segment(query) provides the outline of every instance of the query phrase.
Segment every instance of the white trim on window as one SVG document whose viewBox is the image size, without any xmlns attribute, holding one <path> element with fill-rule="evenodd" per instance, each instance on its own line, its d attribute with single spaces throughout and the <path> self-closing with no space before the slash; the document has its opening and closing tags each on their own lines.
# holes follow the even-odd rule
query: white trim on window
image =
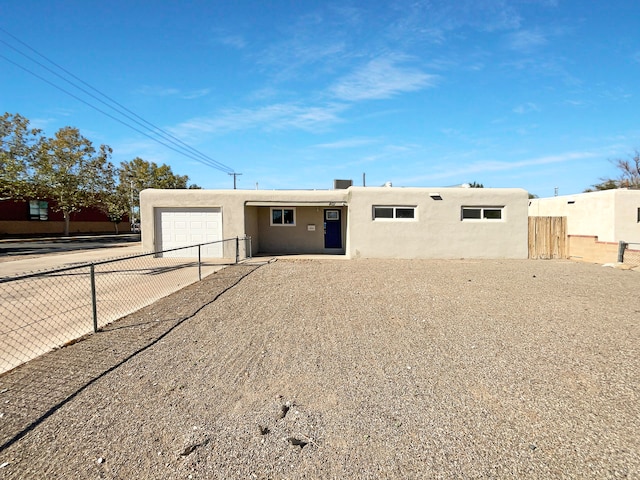
<svg viewBox="0 0 640 480">
<path fill-rule="evenodd" d="M 270 226 L 280 226 L 291 227 L 296 225 L 296 211 L 295 207 L 270 207 Z"/>
<path fill-rule="evenodd" d="M 375 221 L 417 221 L 417 206 L 399 206 L 377 205 L 373 205 L 372 210 L 372 219 Z"/>
<path fill-rule="evenodd" d="M 29 200 L 29 219 L 31 220 L 48 221 L 48 202 L 41 200 Z"/>
<path fill-rule="evenodd" d="M 461 206 L 461 221 L 495 221 L 499 222 L 505 220 L 505 206 Z"/>
</svg>

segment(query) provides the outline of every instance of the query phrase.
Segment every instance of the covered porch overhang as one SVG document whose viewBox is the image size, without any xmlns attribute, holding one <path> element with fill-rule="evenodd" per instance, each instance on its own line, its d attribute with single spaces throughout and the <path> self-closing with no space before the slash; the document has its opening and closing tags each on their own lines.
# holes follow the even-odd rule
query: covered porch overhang
<svg viewBox="0 0 640 480">
<path fill-rule="evenodd" d="M 315 198 L 307 200 L 283 199 L 247 200 L 244 203 L 245 232 L 251 237 L 255 253 L 266 254 L 333 254 L 344 255 L 346 251 L 346 241 L 348 202 L 342 199 L 336 200 Z M 289 222 L 275 221 L 284 218 L 285 210 L 289 216 Z"/>
<path fill-rule="evenodd" d="M 346 201 L 279 201 L 246 201 L 244 206 L 269 207 L 276 206 L 309 207 L 344 207 L 348 205 Z"/>
</svg>

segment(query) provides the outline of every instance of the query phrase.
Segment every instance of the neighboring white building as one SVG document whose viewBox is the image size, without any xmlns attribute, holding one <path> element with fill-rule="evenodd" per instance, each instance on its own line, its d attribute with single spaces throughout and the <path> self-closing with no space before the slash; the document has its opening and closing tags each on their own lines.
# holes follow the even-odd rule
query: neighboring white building
<svg viewBox="0 0 640 480">
<path fill-rule="evenodd" d="M 598 241 L 616 243 L 620 241 L 631 243 L 640 243 L 640 190 L 632 189 L 612 189 L 578 194 L 536 199 L 531 199 L 529 205 L 529 216 L 563 216 L 567 218 L 567 236 L 588 236 L 597 237 Z"/>
<path fill-rule="evenodd" d="M 251 236 L 253 254 L 342 254 L 350 258 L 528 258 L 528 193 L 521 189 L 353 187 L 344 189 L 308 191 L 226 190 L 145 190 L 140 193 L 142 238 L 144 250 L 159 250 L 226 238 Z M 229 253 L 215 247 L 202 255 L 214 257 L 228 257 Z"/>
<path fill-rule="evenodd" d="M 568 257 L 572 259 L 600 263 L 616 263 L 620 257 L 620 242 L 629 243 L 628 247 L 635 251 L 640 244 L 640 189 L 614 189 L 579 194 L 529 200 L 529 217 L 566 217 L 566 233 L 568 249 Z"/>
</svg>

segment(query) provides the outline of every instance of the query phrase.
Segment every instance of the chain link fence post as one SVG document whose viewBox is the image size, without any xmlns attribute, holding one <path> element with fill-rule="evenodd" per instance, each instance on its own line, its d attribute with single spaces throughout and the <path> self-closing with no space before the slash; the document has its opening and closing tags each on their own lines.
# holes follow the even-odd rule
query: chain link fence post
<svg viewBox="0 0 640 480">
<path fill-rule="evenodd" d="M 211 242 L 68 266 L 4 278 L 0 276 L 0 323 L 5 329 L 10 325 L 10 331 L 0 336 L 0 374 L 5 372 L 48 351 L 62 346 L 89 333 L 98 333 L 102 327 L 144 307 L 188 285 L 200 281 L 208 275 L 231 263 L 227 243 L 236 241 L 235 263 L 239 265 L 242 246 L 239 236 Z M 220 257 L 219 262 L 207 262 L 209 256 Z M 196 272 L 195 247 L 198 247 L 198 263 Z M 203 246 L 215 246 L 210 250 L 201 251 Z M 100 292 L 100 312 L 98 313 L 98 292 Z"/>
<path fill-rule="evenodd" d="M 626 243 L 623 241 L 619 241 L 618 253 L 617 262 L 619 263 L 623 263 L 624 259 L 624 252 L 626 247 Z"/>
<path fill-rule="evenodd" d="M 92 306 L 93 326 L 93 330 L 95 334 L 98 330 L 97 305 L 96 289 L 95 276 L 95 265 L 92 263 L 90 266 L 90 271 L 91 293 Z"/>
</svg>

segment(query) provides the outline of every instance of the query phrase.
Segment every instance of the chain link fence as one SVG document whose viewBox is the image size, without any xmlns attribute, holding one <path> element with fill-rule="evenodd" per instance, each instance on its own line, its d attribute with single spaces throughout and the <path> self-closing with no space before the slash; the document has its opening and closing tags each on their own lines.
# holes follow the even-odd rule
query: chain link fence
<svg viewBox="0 0 640 480">
<path fill-rule="evenodd" d="M 87 334 L 98 332 L 100 328 L 209 275 L 226 265 L 251 257 L 251 238 L 237 238 L 228 239 L 155 252 L 66 267 L 0 279 L 0 374 L 5 372 L 48 351 L 72 342 Z M 212 251 L 219 253 L 218 258 L 205 257 Z"/>
<path fill-rule="evenodd" d="M 620 255 L 621 259 L 619 259 L 620 262 L 631 267 L 636 267 L 640 266 L 640 243 L 634 243 L 620 242 Z"/>
</svg>

